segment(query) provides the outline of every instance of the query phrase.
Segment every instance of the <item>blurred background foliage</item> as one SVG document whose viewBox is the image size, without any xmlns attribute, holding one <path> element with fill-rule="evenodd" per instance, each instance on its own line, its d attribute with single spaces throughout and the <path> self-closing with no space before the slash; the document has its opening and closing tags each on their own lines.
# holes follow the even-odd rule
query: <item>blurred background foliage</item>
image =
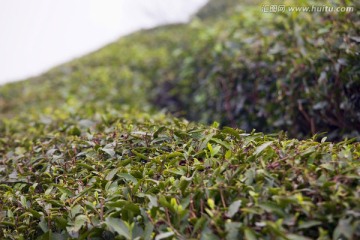
<svg viewBox="0 0 360 240">
<path fill-rule="evenodd" d="M 358 136 L 360 128 L 360 82 L 359 31 L 360 27 L 359 12 L 345 13 L 306 13 L 302 12 L 261 13 L 259 6 L 253 7 L 240 5 L 232 15 L 222 19 L 214 25 L 204 24 L 199 21 L 192 24 L 194 28 L 203 29 L 190 50 L 177 49 L 177 61 L 169 71 L 174 73 L 174 77 L 161 82 L 162 90 L 155 102 L 175 112 L 182 112 L 188 119 L 209 122 L 216 120 L 225 125 L 237 126 L 248 131 L 254 128 L 261 131 L 270 132 L 282 129 L 287 131 L 293 137 L 302 137 L 319 132 L 328 132 L 330 139 L 338 139 Z M 354 2 L 349 2 L 347 6 L 354 6 Z M 299 6 L 294 3 L 290 6 Z"/>
<path fill-rule="evenodd" d="M 263 1 L 213 0 L 195 16 L 190 24 L 161 27 L 130 35 L 91 54 L 55 68 L 40 76 L 27 81 L 8 84 L 0 88 L 0 116 L 8 118 L 20 114 L 40 113 L 47 114 L 60 113 L 67 108 L 74 115 L 84 112 L 89 114 L 99 112 L 109 108 L 124 109 L 137 109 L 148 111 L 165 109 L 177 116 L 206 123 L 217 121 L 224 125 L 228 125 L 250 131 L 254 129 L 268 133 L 281 130 L 287 131 L 290 137 L 304 138 L 316 133 L 327 132 L 329 140 L 339 140 L 360 135 L 360 22 L 358 4 L 354 1 L 323 1 L 319 4 L 313 1 L 280 1 L 288 6 L 322 5 L 353 6 L 356 11 L 343 13 L 329 12 L 320 12 L 309 13 L 304 12 L 262 13 Z"/>
</svg>

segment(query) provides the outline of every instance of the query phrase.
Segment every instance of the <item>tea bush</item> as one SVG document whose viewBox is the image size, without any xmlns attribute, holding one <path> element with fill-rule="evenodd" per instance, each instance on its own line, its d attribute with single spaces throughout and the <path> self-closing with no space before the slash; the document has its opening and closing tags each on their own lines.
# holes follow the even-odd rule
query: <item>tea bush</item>
<svg viewBox="0 0 360 240">
<path fill-rule="evenodd" d="M 0 132 L 0 152 L 2 156 L 0 168 L 0 236 L 4 239 L 202 239 L 354 239 L 360 238 L 360 198 L 359 194 L 360 154 L 360 143 L 343 142 L 337 143 L 293 140 L 282 134 L 264 135 L 260 133 L 245 133 L 237 129 L 227 128 L 219 129 L 216 123 L 209 127 L 162 115 L 150 115 L 134 112 L 128 113 L 112 111 L 91 118 L 80 116 L 75 118 L 69 113 L 63 121 L 52 115 L 40 118 L 16 119 L 3 122 Z"/>
<path fill-rule="evenodd" d="M 246 130 L 254 127 L 265 131 L 286 130 L 294 136 L 302 137 L 312 131 L 330 130 L 329 139 L 340 139 L 358 135 L 358 110 L 358 20 L 354 14 L 334 15 L 330 14 L 308 15 L 252 15 L 260 8 L 248 2 L 242 5 L 246 11 L 233 7 L 233 0 L 211 2 L 190 25 L 173 25 L 140 32 L 126 37 L 87 56 L 72 61 L 34 78 L 0 87 L 0 239 L 262 239 L 360 239 L 360 144 L 353 139 L 333 143 L 318 134 L 307 140 L 290 139 L 285 132 L 266 134 L 221 126 L 215 121 L 211 126 L 192 122 L 157 112 L 161 107 L 197 120 L 209 121 L 213 118 L 224 124 L 241 126 Z M 220 10 L 227 12 L 226 18 L 212 14 Z"/>
<path fill-rule="evenodd" d="M 45 111 L 50 106 L 65 107 L 69 104 L 93 108 L 91 111 L 109 106 L 117 109 L 127 104 L 130 108 L 153 109 L 164 109 L 187 119 L 209 123 L 216 121 L 250 131 L 254 129 L 268 133 L 280 130 L 287 131 L 290 137 L 305 138 L 317 133 L 326 132 L 329 140 L 339 140 L 359 136 L 360 123 L 359 106 L 359 19 L 356 1 L 334 1 L 343 5 L 354 6 L 355 12 L 342 13 L 320 12 L 322 13 L 289 12 L 268 14 L 261 12 L 261 5 L 257 2 L 229 0 L 225 1 L 214 0 L 198 14 L 191 24 L 162 27 L 131 35 L 89 55 L 58 67 L 47 73 L 31 80 L 5 86 L 0 89 L 0 115 L 10 116 L 15 112 L 34 112 Z M 298 1 L 287 1 L 286 3 L 293 6 L 299 5 Z M 236 7 L 236 2 L 241 2 L 240 7 Z M 221 11 L 227 14 L 215 14 Z"/>
<path fill-rule="evenodd" d="M 154 102 L 190 119 L 209 123 L 215 120 L 225 125 L 237 126 L 250 131 L 255 129 L 266 132 L 281 130 L 287 130 L 290 136 L 302 138 L 316 133 L 327 132 L 330 139 L 335 140 L 351 137 L 358 137 L 360 132 L 360 41 L 358 4 L 354 1 L 346 1 L 348 5 L 344 5 L 343 1 L 335 1 L 337 6 L 353 6 L 355 11 L 346 13 L 322 12 L 301 12 L 265 13 L 261 12 L 261 5 L 240 8 L 230 16 L 213 24 L 204 21 L 192 25 L 201 30 L 191 48 L 185 49 L 177 48 L 177 59 L 168 71 L 172 73 L 173 77 L 160 82 L 157 97 Z M 288 6 L 298 6 L 300 2 L 287 0 Z M 312 2 L 315 6 L 320 4 Z"/>
</svg>

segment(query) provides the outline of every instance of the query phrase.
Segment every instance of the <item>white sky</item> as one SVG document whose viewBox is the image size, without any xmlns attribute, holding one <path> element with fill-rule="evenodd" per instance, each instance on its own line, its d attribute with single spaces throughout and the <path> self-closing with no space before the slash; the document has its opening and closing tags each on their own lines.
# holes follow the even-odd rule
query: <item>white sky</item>
<svg viewBox="0 0 360 240">
<path fill-rule="evenodd" d="M 162 24 L 188 21 L 190 16 L 208 1 L 206 0 L 0 0 L 0 84 L 7 82 L 21 79 L 39 74 L 54 66 L 85 54 L 117 39 L 122 36 L 143 28 L 150 28 Z"/>
</svg>

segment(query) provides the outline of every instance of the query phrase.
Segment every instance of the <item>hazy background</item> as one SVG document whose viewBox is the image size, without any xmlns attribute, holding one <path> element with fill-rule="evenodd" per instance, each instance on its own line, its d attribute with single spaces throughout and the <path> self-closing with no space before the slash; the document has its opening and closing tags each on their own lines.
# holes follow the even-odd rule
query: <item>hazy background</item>
<svg viewBox="0 0 360 240">
<path fill-rule="evenodd" d="M 143 28 L 149 28 L 164 24 L 188 21 L 191 15 L 207 2 L 207 0 L 63 0 L 59 1 L 51 0 L 0 0 L 0 84 L 11 81 L 19 80 L 39 74 L 54 66 L 85 54 L 113 41 L 122 36 Z"/>
</svg>

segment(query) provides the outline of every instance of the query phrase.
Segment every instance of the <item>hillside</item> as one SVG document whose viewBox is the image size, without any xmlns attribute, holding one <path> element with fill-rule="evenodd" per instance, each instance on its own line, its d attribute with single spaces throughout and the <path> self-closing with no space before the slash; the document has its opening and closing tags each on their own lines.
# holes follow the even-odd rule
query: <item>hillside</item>
<svg viewBox="0 0 360 240">
<path fill-rule="evenodd" d="M 94 111 L 110 106 L 117 109 L 127 105 L 133 108 L 160 110 L 164 108 L 177 116 L 209 124 L 215 120 L 223 126 L 233 126 L 249 131 L 253 129 L 268 133 L 276 132 L 282 130 L 288 132 L 289 136 L 303 139 L 318 133 L 326 132 L 329 140 L 338 140 L 355 137 L 360 138 L 360 102 L 359 33 L 360 25 L 358 11 L 338 13 L 331 12 L 311 13 L 300 12 L 262 13 L 260 5 L 241 0 L 241 7 L 234 7 L 237 0 L 226 1 L 213 1 L 211 5 L 199 12 L 199 16 L 188 25 L 177 25 L 157 28 L 128 36 L 87 56 L 63 65 L 29 81 L 6 85 L 0 89 L 0 115 L 10 116 L 15 113 L 42 112 L 54 111 L 47 107 L 66 108 L 70 105 L 73 109 Z M 349 6 L 358 6 L 357 1 L 347 1 Z M 296 1 L 288 1 L 289 6 L 296 6 Z M 225 14 L 216 14 L 216 10 Z"/>
<path fill-rule="evenodd" d="M 189 24 L 166 26 L 135 33 L 86 56 L 57 67 L 40 76 L 0 87 L 0 239 L 295 239 L 360 239 L 360 198 L 359 89 L 359 12 L 337 13 L 291 13 L 265 14 L 260 12 L 259 4 L 249 1 L 213 0 Z M 355 1 L 334 1 L 338 4 L 355 5 Z"/>
</svg>

